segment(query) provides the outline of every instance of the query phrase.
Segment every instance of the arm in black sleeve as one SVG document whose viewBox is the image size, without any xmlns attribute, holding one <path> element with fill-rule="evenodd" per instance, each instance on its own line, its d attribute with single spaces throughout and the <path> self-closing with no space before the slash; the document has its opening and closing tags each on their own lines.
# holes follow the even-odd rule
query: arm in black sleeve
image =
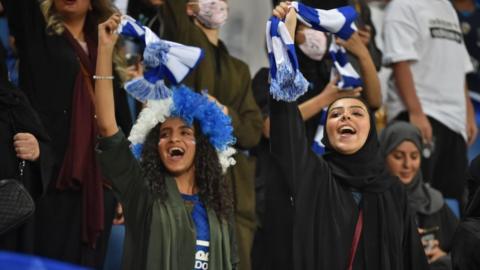
<svg viewBox="0 0 480 270">
<path fill-rule="evenodd" d="M 308 176 L 308 172 L 312 172 L 314 168 L 327 172 L 327 164 L 323 159 L 318 157 L 312 152 L 305 133 L 304 123 L 302 119 L 296 102 L 289 103 L 275 100 L 270 96 L 270 119 L 271 123 L 270 130 L 270 134 L 271 152 L 278 161 L 287 180 L 291 193 L 295 194 L 302 181 Z"/>
<path fill-rule="evenodd" d="M 403 199 L 403 214 L 405 222 L 405 227 L 403 235 L 403 259 L 404 269 L 419 270 L 428 270 L 430 269 L 418 231 L 417 224 L 415 220 L 415 216 L 414 212 L 410 208 L 407 203 L 407 196 L 405 192 Z"/>
<path fill-rule="evenodd" d="M 128 209 L 130 204 L 135 201 L 147 199 L 150 194 L 147 190 L 147 187 L 143 180 L 140 165 L 131 152 L 129 146 L 129 142 L 121 130 L 119 130 L 115 135 L 108 137 L 100 138 L 97 148 L 97 158 L 102 172 L 105 177 L 112 182 L 113 189 L 118 196 L 122 204 L 126 205 Z"/>
</svg>

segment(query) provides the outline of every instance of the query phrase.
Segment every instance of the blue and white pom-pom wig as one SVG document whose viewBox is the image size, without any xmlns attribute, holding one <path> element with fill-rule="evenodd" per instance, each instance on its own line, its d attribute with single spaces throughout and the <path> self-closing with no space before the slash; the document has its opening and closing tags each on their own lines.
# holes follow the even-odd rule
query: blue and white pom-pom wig
<svg viewBox="0 0 480 270">
<path fill-rule="evenodd" d="M 145 104 L 130 133 L 128 139 L 132 144 L 131 149 L 137 159 L 141 158 L 144 143 L 147 136 L 154 127 L 171 117 L 177 117 L 183 120 L 187 125 L 193 125 L 194 120 L 199 126 L 201 131 L 216 150 L 224 174 L 230 166 L 236 164 L 233 156 L 237 151 L 232 147 L 236 142 L 230 117 L 224 114 L 216 103 L 209 100 L 206 95 L 197 93 L 185 86 L 177 84 L 184 79 L 203 57 L 203 51 L 196 47 L 187 46 L 169 41 L 162 40 L 149 29 L 128 16 L 123 16 L 121 25 L 117 31 L 122 35 L 134 37 L 145 42 L 144 64 L 147 69 L 143 77 L 135 78 L 125 84 L 126 91 L 135 98 Z M 168 77 L 175 86 L 171 89 L 164 84 L 164 77 Z"/>
<path fill-rule="evenodd" d="M 235 165 L 235 161 L 232 156 L 235 154 L 236 150 L 232 147 L 236 141 L 233 135 L 233 129 L 230 117 L 224 114 L 217 104 L 209 100 L 207 96 L 194 92 L 186 86 L 174 87 L 170 97 L 156 100 L 148 100 L 143 110 L 141 111 L 137 120 L 131 131 L 128 139 L 132 144 L 132 151 L 139 160 L 141 156 L 143 144 L 148 134 L 158 123 L 162 123 L 170 117 L 180 117 L 187 125 L 192 125 L 194 120 L 197 122 L 202 132 L 209 140 L 216 150 L 224 174 L 229 166 Z"/>
</svg>

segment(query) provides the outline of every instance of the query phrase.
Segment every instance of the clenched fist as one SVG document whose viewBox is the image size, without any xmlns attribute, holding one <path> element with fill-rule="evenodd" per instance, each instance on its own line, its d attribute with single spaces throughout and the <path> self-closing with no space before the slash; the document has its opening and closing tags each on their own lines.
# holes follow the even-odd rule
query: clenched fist
<svg viewBox="0 0 480 270">
<path fill-rule="evenodd" d="M 13 137 L 15 152 L 16 150 L 16 156 L 21 159 L 29 161 L 36 161 L 40 155 L 40 151 L 39 144 L 35 136 L 29 133 L 18 133 Z"/>
</svg>

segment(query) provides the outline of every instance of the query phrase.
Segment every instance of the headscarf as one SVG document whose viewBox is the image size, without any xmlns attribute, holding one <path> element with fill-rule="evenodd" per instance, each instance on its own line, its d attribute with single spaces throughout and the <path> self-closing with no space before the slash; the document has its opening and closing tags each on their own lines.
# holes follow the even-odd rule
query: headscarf
<svg viewBox="0 0 480 270">
<path fill-rule="evenodd" d="M 444 205 L 444 199 L 442 194 L 437 190 L 432 188 L 428 183 L 424 183 L 421 170 L 418 170 L 412 181 L 408 184 L 406 184 L 406 188 L 408 196 L 408 200 L 411 207 L 419 213 L 426 215 L 430 215 L 440 210 Z M 381 151 L 384 159 L 397 147 L 404 141 L 409 141 L 415 144 L 420 153 L 423 148 L 421 133 L 415 126 L 403 121 L 398 121 L 387 126 L 382 133 L 380 139 Z"/>
<path fill-rule="evenodd" d="M 327 135 L 323 137 L 322 142 L 325 146 L 325 151 L 324 158 L 329 162 L 333 175 L 345 185 L 353 188 L 359 191 L 371 192 L 376 193 L 385 191 L 391 184 L 390 180 L 392 177 L 386 172 L 383 158 L 380 153 L 380 149 L 376 130 L 374 114 L 370 111 L 368 111 L 370 122 L 370 130 L 365 144 L 355 154 L 347 155 L 340 153 L 333 148 Z M 361 101 L 368 110 L 368 107 L 363 99 L 355 97 L 348 97 L 348 99 L 355 99 Z M 333 102 L 329 107 L 327 113 L 336 101 L 346 98 L 340 98 Z M 324 134 L 327 134 L 326 125 L 324 126 Z M 328 124 L 328 116 L 326 122 Z"/>
<path fill-rule="evenodd" d="M 389 245 L 388 228 L 386 228 L 381 215 L 384 211 L 385 206 L 382 199 L 382 195 L 394 184 L 396 180 L 385 168 L 384 161 L 380 153 L 380 149 L 375 124 L 374 114 L 369 110 L 370 130 L 365 144 L 354 154 L 348 155 L 340 153 L 333 148 L 329 140 L 328 135 L 323 137 L 322 142 L 325 146 L 325 153 L 323 157 L 328 163 L 334 178 L 346 187 L 358 192 L 362 193 L 362 200 L 359 206 L 363 214 L 363 228 L 361 241 L 365 255 L 365 264 L 367 269 L 380 269 L 382 264 L 381 260 L 387 256 Z M 365 101 L 360 98 L 353 97 L 348 99 L 355 99 L 360 101 L 368 108 Z M 324 134 L 327 134 L 328 116 L 326 124 L 324 128 Z M 334 104 L 343 97 L 333 102 L 329 107 L 327 113 Z"/>
</svg>

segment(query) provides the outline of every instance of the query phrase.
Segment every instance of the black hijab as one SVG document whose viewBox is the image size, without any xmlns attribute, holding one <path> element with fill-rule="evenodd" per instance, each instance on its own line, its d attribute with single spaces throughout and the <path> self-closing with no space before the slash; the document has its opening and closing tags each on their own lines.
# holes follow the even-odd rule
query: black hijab
<svg viewBox="0 0 480 270">
<path fill-rule="evenodd" d="M 437 190 L 432 188 L 429 184 L 425 184 L 423 180 L 423 176 L 420 168 L 411 182 L 405 186 L 407 191 L 409 204 L 416 212 L 426 215 L 430 215 L 439 211 L 444 205 L 444 199 L 442 194 Z M 405 141 L 409 141 L 414 143 L 420 153 L 423 148 L 421 133 L 416 127 L 405 121 L 398 121 L 392 123 L 385 128 L 382 133 L 380 139 L 381 151 L 384 159 L 398 146 Z"/>
<path fill-rule="evenodd" d="M 382 202 L 382 195 L 394 184 L 396 180 L 386 169 L 380 150 L 376 129 L 374 114 L 369 110 L 370 130 L 366 142 L 356 153 L 349 155 L 342 154 L 335 150 L 329 141 L 326 128 L 327 124 L 325 125 L 324 134 L 326 134 L 322 140 L 325 147 L 324 159 L 328 162 L 334 177 L 343 185 L 362 194 L 362 200 L 359 206 L 363 213 L 363 217 L 362 247 L 365 254 L 364 257 L 366 269 L 373 270 L 380 270 L 382 265 L 389 264 L 382 259 L 390 257 L 383 254 L 388 252 L 391 245 L 386 224 L 381 220 L 386 217 L 381 217 L 385 207 Z M 359 98 L 348 98 L 361 101 L 368 110 L 368 107 L 363 99 Z M 329 106 L 327 112 L 329 112 L 331 107 L 340 99 L 338 99 Z M 327 116 L 327 123 L 329 120 Z"/>
</svg>

